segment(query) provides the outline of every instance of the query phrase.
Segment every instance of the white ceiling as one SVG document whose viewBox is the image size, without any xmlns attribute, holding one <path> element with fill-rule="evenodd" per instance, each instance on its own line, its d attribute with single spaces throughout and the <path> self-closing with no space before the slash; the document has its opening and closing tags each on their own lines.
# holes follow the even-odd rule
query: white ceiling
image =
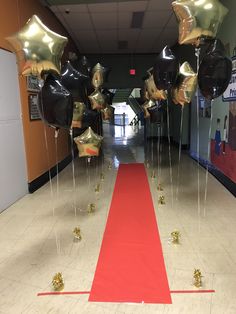
<svg viewBox="0 0 236 314">
<path fill-rule="evenodd" d="M 140 0 L 138 1 L 131 1 L 123 2 L 115 1 L 111 3 L 82 4 L 68 5 L 55 5 L 50 8 L 66 28 L 76 44 L 80 53 L 156 53 L 161 51 L 165 45 L 172 45 L 177 42 L 178 34 L 178 25 L 171 6 L 172 0 Z M 144 11 L 144 16 L 143 23 L 141 28 L 131 28 L 132 13 Z M 124 49 L 118 49 L 118 41 L 123 41 L 128 40 L 128 48 Z M 69 15 L 65 12 L 69 10 Z"/>
</svg>

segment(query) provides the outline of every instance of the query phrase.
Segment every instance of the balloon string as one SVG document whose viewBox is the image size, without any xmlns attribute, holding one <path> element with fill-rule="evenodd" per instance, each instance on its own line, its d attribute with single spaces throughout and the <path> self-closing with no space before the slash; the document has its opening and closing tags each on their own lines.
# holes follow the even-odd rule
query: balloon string
<svg viewBox="0 0 236 314">
<path fill-rule="evenodd" d="M 76 193 L 76 188 L 75 173 L 75 169 L 74 156 L 75 158 L 74 154 L 74 150 L 73 145 L 74 147 L 73 135 L 73 131 L 74 130 L 70 129 L 71 148 L 71 152 L 72 160 L 71 164 L 72 166 L 72 175 L 73 191 L 73 204 L 74 212 L 75 216 L 77 216 L 76 199 L 75 201 Z"/>
<path fill-rule="evenodd" d="M 176 196 L 176 200 L 178 200 L 179 189 L 180 181 L 179 183 L 180 179 L 180 167 L 182 151 L 182 143 L 183 127 L 183 118 L 184 110 L 184 106 L 182 106 L 181 111 L 181 118 L 180 125 L 179 142 L 179 146 L 178 159 L 178 163 L 177 180 Z"/>
<path fill-rule="evenodd" d="M 59 171 L 58 156 L 58 136 L 59 132 L 56 128 L 55 133 L 55 146 L 56 162 L 56 182 L 57 190 L 56 188 L 57 192 L 57 200 L 59 196 Z"/>
<path fill-rule="evenodd" d="M 213 100 L 212 100 L 210 105 L 211 107 L 211 113 L 209 129 L 208 140 L 207 160 L 206 171 L 205 184 L 205 188 L 204 205 L 204 217 L 206 217 L 206 204 L 208 192 L 208 186 L 209 168 L 210 153 L 211 145 L 211 140 L 212 126 L 213 116 L 212 112 L 213 108 Z"/>
<path fill-rule="evenodd" d="M 197 105 L 196 109 L 197 113 L 197 165 L 197 202 L 198 218 L 198 222 L 199 232 L 200 230 L 200 217 L 201 213 L 200 200 L 200 124 L 199 105 L 199 90 L 197 90 Z M 195 48 L 195 54 L 197 58 L 197 72 L 199 71 L 200 59 L 200 48 Z"/>
<path fill-rule="evenodd" d="M 161 128 L 161 123 L 158 127 L 158 136 L 157 151 L 157 184 L 160 184 L 161 183 L 160 180 L 161 173 L 159 172 L 161 172 L 160 167 L 160 144 Z"/>
<path fill-rule="evenodd" d="M 153 135 L 154 131 L 154 127 L 152 122 L 151 124 L 151 132 L 152 136 L 151 149 L 151 153 L 152 167 L 152 171 L 154 175 L 154 133 Z"/>
<path fill-rule="evenodd" d="M 169 169 L 170 175 L 171 191 L 172 207 L 173 208 L 174 199 L 173 186 L 173 176 L 172 163 L 171 152 L 171 148 L 170 131 L 170 121 L 169 106 L 169 102 L 167 98 L 167 128 L 168 142 L 169 158 Z"/>
</svg>

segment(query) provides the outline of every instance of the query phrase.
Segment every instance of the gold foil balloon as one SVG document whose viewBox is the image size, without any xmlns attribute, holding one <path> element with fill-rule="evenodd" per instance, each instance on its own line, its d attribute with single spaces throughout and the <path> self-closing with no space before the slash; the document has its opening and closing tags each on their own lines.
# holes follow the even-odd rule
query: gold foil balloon
<svg viewBox="0 0 236 314">
<path fill-rule="evenodd" d="M 165 100 L 167 97 L 166 92 L 163 90 L 158 90 L 156 86 L 153 77 L 153 75 L 152 75 L 147 79 L 145 81 L 146 87 L 147 89 L 148 97 L 154 100 Z"/>
<path fill-rule="evenodd" d="M 102 118 L 104 121 L 111 120 L 113 115 L 114 110 L 113 109 L 111 106 L 107 106 L 107 107 L 101 110 L 102 114 Z"/>
<path fill-rule="evenodd" d="M 85 157 L 98 156 L 102 140 L 103 140 L 103 137 L 97 134 L 93 131 L 91 127 L 89 127 L 86 131 L 79 136 L 75 138 L 74 139 L 74 140 L 77 145 L 79 152 L 79 157 Z"/>
<path fill-rule="evenodd" d="M 203 37 L 215 38 L 219 28 L 224 18 L 228 11 L 228 9 L 221 4 L 219 0 L 178 0 L 171 3 L 176 16 L 179 22 L 179 44 L 193 44 L 197 46 L 199 45 L 199 39 Z"/>
<path fill-rule="evenodd" d="M 105 70 L 103 66 L 99 63 L 98 63 L 93 67 L 92 72 L 92 86 L 93 84 L 94 88 L 98 88 L 102 86 L 104 81 L 104 72 Z"/>
<path fill-rule="evenodd" d="M 93 109 L 99 110 L 104 109 L 106 106 L 106 102 L 105 97 L 98 89 L 96 90 L 90 95 L 88 97 L 91 103 L 92 109 L 95 110 Z"/>
<path fill-rule="evenodd" d="M 60 62 L 64 49 L 64 48 L 68 41 L 66 37 L 60 35 L 52 31 L 46 26 L 42 22 L 35 14 L 32 17 L 20 31 L 9 37 L 7 39 L 11 44 L 15 51 L 17 55 L 19 66 L 19 72 L 23 75 L 28 75 L 41 76 L 42 72 L 54 71 L 55 72 L 60 73 L 60 69 L 61 65 Z"/>
<path fill-rule="evenodd" d="M 82 126 L 82 121 L 83 115 L 85 111 L 85 104 L 81 102 L 74 102 L 73 112 L 72 127 L 74 127 L 81 128 Z"/>
<path fill-rule="evenodd" d="M 197 84 L 197 75 L 193 70 L 188 62 L 184 62 L 181 66 L 178 74 L 176 83 L 172 90 L 172 99 L 175 104 L 179 104 L 184 105 L 191 102 L 191 100 L 195 92 Z"/>
<path fill-rule="evenodd" d="M 151 99 L 147 101 L 142 105 L 144 106 L 142 106 L 144 113 L 144 118 L 146 119 L 150 117 L 150 112 L 149 114 L 148 108 L 154 107 L 155 106 L 155 102 Z"/>
</svg>

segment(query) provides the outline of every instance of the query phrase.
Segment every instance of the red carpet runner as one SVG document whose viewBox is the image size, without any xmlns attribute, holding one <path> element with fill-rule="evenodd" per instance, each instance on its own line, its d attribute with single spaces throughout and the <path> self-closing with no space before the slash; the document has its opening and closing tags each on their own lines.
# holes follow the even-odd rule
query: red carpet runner
<svg viewBox="0 0 236 314">
<path fill-rule="evenodd" d="M 89 299 L 89 301 L 100 302 L 121 302 L 154 303 L 171 304 L 171 299 L 159 235 L 157 227 L 156 219 L 148 182 L 144 166 L 143 164 L 122 164 L 119 168 L 109 214 L 107 221 L 100 253 L 95 274 Z"/>
</svg>

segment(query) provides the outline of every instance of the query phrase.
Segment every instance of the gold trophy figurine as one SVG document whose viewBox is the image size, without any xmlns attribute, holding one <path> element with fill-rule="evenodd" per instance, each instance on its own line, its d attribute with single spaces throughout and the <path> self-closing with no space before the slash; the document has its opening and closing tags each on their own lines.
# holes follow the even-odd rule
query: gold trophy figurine
<svg viewBox="0 0 236 314">
<path fill-rule="evenodd" d="M 62 275 L 62 273 L 60 272 L 58 273 L 56 273 L 53 278 L 52 280 L 52 284 L 55 291 L 62 291 L 64 288 L 64 281 Z"/>
<path fill-rule="evenodd" d="M 203 277 L 200 270 L 199 269 L 195 269 L 194 272 L 193 276 L 194 280 L 194 286 L 198 288 L 201 288 L 202 286 L 202 277 Z"/>
</svg>

